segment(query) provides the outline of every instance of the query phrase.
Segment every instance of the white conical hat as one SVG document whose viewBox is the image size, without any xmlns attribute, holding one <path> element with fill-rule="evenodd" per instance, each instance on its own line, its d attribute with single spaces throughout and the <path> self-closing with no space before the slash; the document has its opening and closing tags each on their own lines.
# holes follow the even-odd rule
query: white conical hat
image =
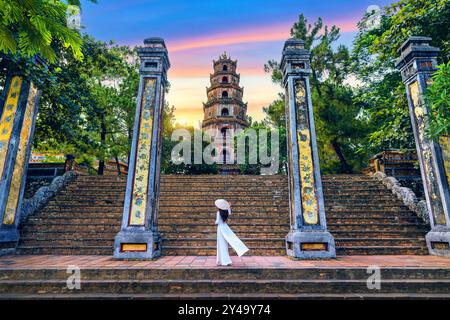
<svg viewBox="0 0 450 320">
<path fill-rule="evenodd" d="M 230 203 L 227 201 L 223 199 L 217 199 L 215 202 L 215 206 L 220 209 L 225 210 L 229 210 L 230 208 Z"/>
</svg>

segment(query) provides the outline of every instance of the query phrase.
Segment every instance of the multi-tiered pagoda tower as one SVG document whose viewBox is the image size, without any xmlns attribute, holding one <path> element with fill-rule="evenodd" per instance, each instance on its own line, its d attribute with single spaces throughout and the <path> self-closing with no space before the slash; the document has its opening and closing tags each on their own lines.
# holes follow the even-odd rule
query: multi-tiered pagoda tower
<svg viewBox="0 0 450 320">
<path fill-rule="evenodd" d="M 233 149 L 233 138 L 237 130 L 247 128 L 249 124 L 246 117 L 247 109 L 247 103 L 242 102 L 243 96 L 243 87 L 239 86 L 240 79 L 240 75 L 236 73 L 237 60 L 232 60 L 224 53 L 218 60 L 213 62 L 214 73 L 210 75 L 211 86 L 207 90 L 207 95 L 208 101 L 203 104 L 204 118 L 202 125 L 202 129 L 208 132 L 214 140 L 216 145 L 216 159 L 217 163 L 228 165 L 234 164 L 235 160 Z"/>
</svg>

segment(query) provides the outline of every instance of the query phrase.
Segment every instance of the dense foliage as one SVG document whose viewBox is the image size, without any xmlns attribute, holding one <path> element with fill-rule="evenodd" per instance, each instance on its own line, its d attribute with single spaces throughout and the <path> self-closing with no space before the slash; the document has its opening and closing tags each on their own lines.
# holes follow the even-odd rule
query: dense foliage
<svg viewBox="0 0 450 320">
<path fill-rule="evenodd" d="M 432 45 L 442 48 L 441 61 L 445 63 L 449 60 L 450 22 L 450 0 L 401 0 L 391 5 L 386 7 L 380 12 L 367 13 L 358 24 L 359 31 L 354 41 L 354 49 L 352 53 L 353 72 L 361 83 L 355 102 L 361 105 L 367 118 L 369 133 L 366 138 L 363 150 L 375 153 L 385 149 L 415 149 L 414 142 L 406 97 L 406 92 L 399 73 L 394 66 L 395 61 L 398 57 L 398 48 L 410 35 L 432 37 Z M 441 125 L 430 127 L 430 135 L 435 136 L 443 132 L 443 120 L 448 117 L 441 103 L 441 108 L 434 108 L 435 119 L 439 119 Z M 367 23 L 375 15 L 379 15 L 380 24 L 373 26 Z M 441 85 L 445 85 L 445 81 L 440 81 Z M 447 90 L 450 90 L 447 82 Z"/>
<path fill-rule="evenodd" d="M 450 134 L 450 61 L 446 64 L 441 65 L 436 73 L 432 76 L 432 84 L 428 87 L 428 91 L 426 93 L 426 100 L 430 108 L 430 118 L 429 133 L 430 137 L 437 140 L 442 134 Z"/>
<path fill-rule="evenodd" d="M 137 94 L 139 77 L 137 59 L 134 51 L 127 46 L 116 46 L 104 43 L 85 36 L 83 40 L 82 52 L 86 58 L 80 61 L 69 56 L 50 66 L 51 77 L 44 82 L 40 111 L 38 116 L 34 144 L 35 150 L 48 153 L 54 150 L 65 153 L 74 154 L 79 160 L 93 167 L 95 161 L 99 160 L 98 173 L 102 174 L 104 167 L 104 161 L 110 159 L 127 160 L 131 141 L 135 106 L 135 98 Z"/>
<path fill-rule="evenodd" d="M 320 18 L 311 26 L 302 13 L 291 29 L 291 37 L 304 40 L 306 49 L 311 51 L 311 91 L 314 110 L 321 168 L 323 172 L 343 172 L 348 173 L 357 171 L 361 168 L 363 156 L 357 152 L 364 134 L 364 121 L 359 117 L 360 107 L 353 103 L 353 92 L 345 82 L 350 70 L 351 63 L 348 49 L 341 45 L 333 49 L 334 44 L 339 38 L 340 29 L 335 26 L 329 27 L 324 25 Z M 282 95 L 264 110 L 266 116 L 265 123 L 280 128 L 285 128 L 285 102 L 284 95 Z M 278 62 L 271 60 L 265 66 L 266 72 L 270 73 L 274 82 L 281 85 L 281 73 Z"/>
<path fill-rule="evenodd" d="M 70 28 L 67 24 L 67 17 L 71 6 L 80 6 L 80 0 L 57 1 L 51 0 L 0 0 L 0 52 L 3 54 L 9 54 L 13 55 L 18 54 L 23 57 L 31 57 L 36 54 L 52 62 L 56 62 L 58 54 L 61 49 L 69 49 L 75 58 L 80 59 L 83 57 L 82 50 L 82 40 L 77 30 Z"/>
<path fill-rule="evenodd" d="M 173 106 L 172 108 L 165 108 L 166 111 L 164 119 L 163 148 L 161 168 L 161 172 L 167 174 L 214 174 L 218 173 L 218 167 L 216 164 L 196 163 L 194 158 L 196 153 L 203 155 L 204 148 L 209 144 L 208 137 L 201 130 L 195 129 L 191 126 L 185 126 L 174 123 L 175 119 L 173 112 L 175 110 Z M 190 141 L 187 148 L 191 151 L 186 154 L 182 153 L 172 155 L 175 145 L 179 144 L 182 141 L 187 141 L 182 139 L 174 141 L 172 139 L 172 134 L 176 129 L 181 129 L 187 131 L 190 137 Z M 202 144 L 195 144 L 194 139 L 195 134 L 202 138 Z M 179 160 L 180 163 L 172 161 L 175 159 Z M 185 161 L 181 161 L 182 158 Z"/>
</svg>

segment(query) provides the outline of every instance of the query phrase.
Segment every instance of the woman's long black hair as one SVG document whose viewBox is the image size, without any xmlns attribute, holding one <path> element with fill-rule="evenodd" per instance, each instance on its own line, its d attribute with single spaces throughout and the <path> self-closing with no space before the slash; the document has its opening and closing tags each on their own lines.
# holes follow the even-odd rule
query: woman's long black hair
<svg viewBox="0 0 450 320">
<path fill-rule="evenodd" d="M 230 211 L 226 210 L 219 209 L 219 213 L 224 223 L 225 222 L 226 222 L 228 218 L 229 214 L 229 212 Z"/>
</svg>

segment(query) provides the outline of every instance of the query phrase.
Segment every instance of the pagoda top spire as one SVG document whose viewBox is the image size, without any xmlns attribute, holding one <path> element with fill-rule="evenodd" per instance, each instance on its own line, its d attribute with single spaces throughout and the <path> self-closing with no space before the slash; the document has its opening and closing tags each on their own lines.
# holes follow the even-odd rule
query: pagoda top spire
<svg viewBox="0 0 450 320">
<path fill-rule="evenodd" d="M 226 63 L 230 63 L 235 66 L 236 66 L 237 62 L 237 60 L 231 60 L 231 58 L 227 53 L 225 50 L 219 57 L 220 58 L 216 61 L 217 60 L 213 60 L 213 63 L 214 65 Z"/>
</svg>

